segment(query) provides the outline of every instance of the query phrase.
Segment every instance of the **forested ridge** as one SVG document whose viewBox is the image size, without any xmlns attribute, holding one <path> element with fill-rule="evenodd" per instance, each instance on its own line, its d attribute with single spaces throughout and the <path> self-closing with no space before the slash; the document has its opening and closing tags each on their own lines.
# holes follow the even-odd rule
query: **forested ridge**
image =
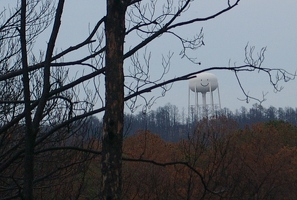
<svg viewBox="0 0 297 200">
<path fill-rule="evenodd" d="M 123 194 L 122 199 L 211 199 L 297 199 L 297 140 L 296 109 L 288 108 L 264 108 L 255 104 L 250 110 L 243 108 L 234 112 L 224 109 L 214 117 L 191 122 L 188 118 L 173 105 L 168 104 L 153 111 L 125 116 L 126 123 L 125 127 L 126 133 L 123 146 Z M 47 139 L 42 147 L 36 149 L 35 185 L 34 196 L 38 199 L 96 199 L 100 194 L 98 188 L 102 187 L 100 180 L 101 174 L 97 169 L 100 162 L 102 144 L 98 141 L 98 134 L 102 129 L 102 122 L 94 116 L 71 124 Z M 1 169 L 0 184 L 0 196 L 5 197 L 13 196 L 19 189 L 14 186 L 19 180 L 21 162 L 11 162 L 9 168 Z M 2 140 L 1 151 L 2 162 L 6 163 L 15 153 L 9 149 L 18 148 L 18 144 L 21 140 L 23 126 L 15 126 L 6 134 L 8 138 Z M 46 134 L 49 125 L 45 125 L 40 132 Z M 45 137 L 42 133 L 40 137 Z"/>
<path fill-rule="evenodd" d="M 188 115 L 188 109 L 180 109 L 176 106 L 169 103 L 164 106 L 159 107 L 155 110 L 151 110 L 147 112 L 142 111 L 136 114 L 125 114 L 125 135 L 132 135 L 139 130 L 148 130 L 158 135 L 167 141 L 177 141 L 183 138 L 186 138 L 188 133 L 192 132 L 196 125 L 197 121 L 192 115 Z M 278 108 L 271 106 L 266 108 L 258 104 L 255 104 L 249 109 L 242 107 L 233 111 L 227 108 L 222 109 L 217 111 L 214 116 L 210 116 L 209 118 L 216 118 L 220 116 L 224 116 L 235 121 L 238 125 L 238 127 L 242 128 L 261 122 L 278 121 L 282 121 L 287 122 L 291 124 L 297 125 L 297 108 L 288 107 L 282 108 Z"/>
<path fill-rule="evenodd" d="M 183 112 L 179 112 L 176 106 L 169 104 L 159 108 L 157 110 L 146 113 L 141 112 L 136 115 L 128 115 L 129 123 L 125 125 L 130 128 L 130 135 L 124 140 L 124 157 L 134 158 L 137 162 L 125 162 L 125 170 L 124 188 L 128 199 L 254 199 L 297 199 L 297 172 L 296 168 L 297 162 L 297 109 L 289 108 L 276 108 L 272 107 L 266 108 L 256 104 L 251 109 L 241 108 L 233 112 L 225 108 L 212 118 L 196 121 L 186 117 Z"/>
<path fill-rule="evenodd" d="M 262 122 L 240 129 L 234 121 L 222 116 L 216 119 L 203 120 L 198 123 L 193 133 L 189 135 L 187 139 L 183 139 L 178 142 L 167 142 L 161 139 L 159 135 L 148 132 L 140 131 L 136 134 L 127 138 L 124 143 L 124 155 L 134 158 L 136 162 L 125 162 L 125 168 L 124 188 L 127 192 L 127 199 L 246 199 L 297 199 L 297 172 L 296 168 L 297 160 L 297 126 L 281 121 Z"/>
</svg>

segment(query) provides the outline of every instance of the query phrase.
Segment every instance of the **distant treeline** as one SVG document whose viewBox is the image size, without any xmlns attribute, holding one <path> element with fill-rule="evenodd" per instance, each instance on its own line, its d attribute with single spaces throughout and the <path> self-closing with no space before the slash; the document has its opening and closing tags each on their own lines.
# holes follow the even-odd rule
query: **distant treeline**
<svg viewBox="0 0 297 200">
<path fill-rule="evenodd" d="M 164 140 L 169 141 L 177 141 L 188 136 L 194 129 L 198 121 L 193 117 L 189 117 L 186 110 L 184 109 L 180 111 L 177 106 L 176 106 L 169 103 L 164 106 L 148 112 L 140 112 L 137 114 L 125 114 L 125 136 L 131 135 L 140 130 L 148 130 L 152 132 L 161 136 Z M 297 108 L 285 107 L 287 108 L 276 108 L 272 106 L 266 108 L 258 104 L 255 104 L 249 109 L 242 107 L 234 112 L 227 108 L 224 108 L 219 111 L 217 111 L 214 117 L 224 116 L 237 122 L 238 126 L 241 128 L 260 122 L 265 122 L 277 120 L 286 122 L 297 125 Z"/>
</svg>

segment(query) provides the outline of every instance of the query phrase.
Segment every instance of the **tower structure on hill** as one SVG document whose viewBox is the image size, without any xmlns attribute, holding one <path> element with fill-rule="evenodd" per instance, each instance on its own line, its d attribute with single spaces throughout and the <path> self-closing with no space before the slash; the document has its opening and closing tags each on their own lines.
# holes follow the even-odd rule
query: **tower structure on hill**
<svg viewBox="0 0 297 200">
<path fill-rule="evenodd" d="M 220 96 L 219 89 L 218 81 L 217 77 L 213 74 L 206 72 L 202 73 L 201 73 L 194 75 L 196 76 L 189 80 L 188 105 L 188 114 L 190 118 L 197 120 L 204 118 L 207 118 L 215 115 L 215 111 L 220 110 L 221 108 Z M 217 90 L 217 98 L 215 102 L 213 91 Z M 199 93 L 202 96 L 199 101 Z M 194 97 L 190 94 L 194 92 Z M 206 94 L 208 93 L 209 95 Z"/>
</svg>

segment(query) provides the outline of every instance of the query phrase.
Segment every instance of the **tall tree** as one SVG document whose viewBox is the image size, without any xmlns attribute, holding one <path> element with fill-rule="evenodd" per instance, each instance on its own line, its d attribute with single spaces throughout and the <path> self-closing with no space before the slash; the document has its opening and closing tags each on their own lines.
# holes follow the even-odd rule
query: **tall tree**
<svg viewBox="0 0 297 200">
<path fill-rule="evenodd" d="M 23 75 L 24 99 L 24 108 L 26 129 L 25 144 L 25 154 L 24 169 L 25 173 L 24 182 L 24 192 L 23 194 L 25 199 L 33 199 L 33 192 L 34 170 L 34 151 L 36 136 L 40 127 L 46 105 L 49 98 L 51 83 L 50 79 L 51 75 L 50 71 L 51 63 L 52 58 L 55 45 L 61 22 L 61 18 L 64 4 L 65 0 L 59 0 L 56 11 L 54 21 L 53 27 L 46 52 L 43 71 L 43 79 L 44 79 L 41 97 L 39 99 L 35 114 L 32 120 L 31 113 L 31 102 L 29 70 L 28 66 L 27 43 L 26 33 L 27 17 L 26 19 L 27 11 L 27 0 L 22 0 L 21 5 L 21 12 L 20 35 L 21 44 Z"/>
<path fill-rule="evenodd" d="M 123 60 L 123 53 L 125 33 L 125 19 L 126 9 L 128 5 L 127 2 L 116 0 L 107 0 L 107 11 L 105 23 L 106 47 L 106 53 L 105 60 L 106 68 L 105 73 L 106 103 L 104 119 L 104 124 L 102 152 L 102 160 L 101 164 L 103 180 L 103 186 L 102 195 L 106 197 L 106 199 L 121 199 L 122 156 L 123 131 L 124 119 L 124 83 Z"/>
</svg>

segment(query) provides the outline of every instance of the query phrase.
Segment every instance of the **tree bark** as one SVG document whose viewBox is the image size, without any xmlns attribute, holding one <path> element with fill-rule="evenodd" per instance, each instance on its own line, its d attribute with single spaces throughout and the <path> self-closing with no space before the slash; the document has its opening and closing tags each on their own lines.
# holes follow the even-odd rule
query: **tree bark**
<svg viewBox="0 0 297 200">
<path fill-rule="evenodd" d="M 102 197 L 105 199 L 121 199 L 122 175 L 122 152 L 123 134 L 124 90 L 123 58 L 123 48 L 125 33 L 125 20 L 126 4 L 125 6 L 121 0 L 107 0 L 107 12 L 105 24 L 106 46 L 106 52 L 105 63 L 106 61 L 105 87 L 106 91 L 105 98 L 106 109 L 103 121 L 104 124 L 103 129 L 102 160 L 101 164 L 102 180 Z"/>
</svg>

